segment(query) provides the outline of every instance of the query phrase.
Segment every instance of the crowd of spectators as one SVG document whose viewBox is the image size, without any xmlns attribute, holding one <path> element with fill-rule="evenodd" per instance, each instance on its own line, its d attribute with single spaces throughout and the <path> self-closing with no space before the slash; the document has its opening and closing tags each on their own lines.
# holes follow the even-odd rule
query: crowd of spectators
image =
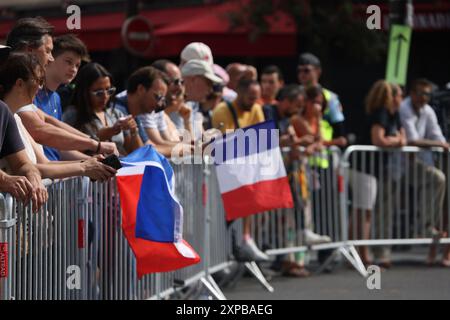
<svg viewBox="0 0 450 320">
<path fill-rule="evenodd" d="M 272 65 L 262 69 L 260 75 L 255 67 L 236 62 L 223 67 L 214 63 L 213 51 L 205 44 L 197 42 L 189 44 L 180 54 L 180 65 L 164 58 L 133 71 L 127 80 L 126 90 L 117 92 L 115 79 L 105 67 L 90 60 L 87 48 L 79 38 L 71 34 L 54 37 L 52 26 L 42 18 L 25 18 L 18 21 L 9 32 L 6 45 L 0 47 L 0 191 L 9 193 L 23 201 L 32 201 L 36 211 L 46 202 L 48 196 L 41 179 L 87 176 L 94 180 L 109 180 L 117 171 L 101 162 L 109 154 L 124 156 L 145 145 L 151 145 L 166 157 L 190 154 L 204 135 L 215 130 L 224 133 L 270 120 L 274 121 L 280 133 L 280 145 L 292 149 L 285 161 L 288 168 L 291 161 L 302 159 L 297 147 L 302 147 L 306 156 L 323 152 L 328 147 L 347 148 L 348 143 L 344 112 L 338 95 L 320 84 L 322 69 L 321 61 L 312 53 L 304 53 L 299 58 L 297 83 L 287 83 L 280 68 Z M 426 148 L 433 147 L 449 148 L 440 128 L 435 113 L 429 105 L 432 84 L 423 78 L 412 83 L 408 98 L 403 99 L 403 87 L 381 80 L 375 83 L 367 96 L 366 109 L 367 132 L 356 139 L 358 143 L 387 148 L 396 148 L 408 145 Z M 432 237 L 445 236 L 445 230 L 439 230 L 438 216 L 443 211 L 446 188 L 446 175 L 435 167 L 429 153 L 423 152 L 408 168 L 425 171 L 419 186 L 431 201 L 436 216 L 427 218 L 427 229 Z M 369 239 L 378 186 L 383 183 L 377 174 L 369 174 L 357 168 L 349 172 L 358 187 L 353 193 L 353 205 L 364 218 L 355 226 L 361 237 Z M 258 261 L 268 260 L 268 256 L 257 246 L 251 236 L 251 219 L 245 218 L 240 253 Z M 331 242 L 330 236 L 313 233 L 311 214 L 314 210 L 305 210 L 303 232 L 307 245 Z M 308 275 L 302 262 L 285 256 L 283 272 L 291 277 Z M 380 261 L 385 266 L 390 267 L 389 248 L 384 246 Z M 359 249 L 364 263 L 373 263 L 367 248 L 363 247 Z M 447 248 L 442 261 L 443 265 L 450 266 L 450 253 Z M 431 265 L 436 255 L 436 250 L 432 248 L 428 260 Z M 331 170 L 325 163 L 317 163 L 319 170 Z M 300 196 L 307 207 L 308 201 L 304 194 Z"/>
</svg>

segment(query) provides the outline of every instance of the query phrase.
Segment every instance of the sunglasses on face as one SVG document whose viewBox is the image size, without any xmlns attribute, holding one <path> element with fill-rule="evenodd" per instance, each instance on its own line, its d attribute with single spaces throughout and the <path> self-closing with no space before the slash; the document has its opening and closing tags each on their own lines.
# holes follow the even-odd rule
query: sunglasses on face
<svg viewBox="0 0 450 320">
<path fill-rule="evenodd" d="M 154 93 L 154 97 L 156 101 L 158 104 L 162 104 L 166 102 L 166 97 L 164 95 L 160 94 Z"/>
<path fill-rule="evenodd" d="M 304 73 L 308 74 L 312 72 L 313 70 L 312 68 L 304 67 L 299 67 L 298 70 L 299 73 Z"/>
<path fill-rule="evenodd" d="M 98 98 L 103 97 L 104 93 L 105 94 L 110 97 L 111 96 L 116 92 L 116 88 L 115 87 L 111 87 L 111 88 L 104 90 L 106 89 L 98 89 L 100 90 L 91 91 L 91 94 L 94 96 Z"/>
<path fill-rule="evenodd" d="M 166 107 L 166 97 L 163 95 L 154 93 L 154 97 L 157 103 L 157 106 L 155 110 L 153 110 L 157 113 L 164 111 Z"/>
<path fill-rule="evenodd" d="M 171 81 L 171 85 L 172 84 L 176 86 L 180 86 L 184 85 L 184 80 L 180 78 L 176 79 L 174 79 Z"/>
<path fill-rule="evenodd" d="M 419 91 L 421 92 L 416 92 L 417 95 L 422 97 L 431 98 L 431 94 L 432 96 L 431 92 Z"/>
</svg>

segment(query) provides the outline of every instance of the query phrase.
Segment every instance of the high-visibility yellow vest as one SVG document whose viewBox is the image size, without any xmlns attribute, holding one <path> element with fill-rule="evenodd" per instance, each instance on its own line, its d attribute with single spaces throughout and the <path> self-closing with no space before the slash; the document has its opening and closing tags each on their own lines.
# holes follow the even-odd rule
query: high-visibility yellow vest
<svg viewBox="0 0 450 320">
<path fill-rule="evenodd" d="M 328 113 L 329 111 L 330 113 L 330 110 L 328 106 L 331 99 L 332 99 L 333 95 L 334 94 L 330 91 L 326 89 L 323 89 L 322 91 L 325 99 L 327 103 L 327 106 L 325 110 L 324 111 L 324 115 Z"/>
<path fill-rule="evenodd" d="M 309 160 L 309 165 L 312 167 L 317 167 L 323 169 L 327 169 L 329 168 L 329 164 L 328 157 L 329 153 L 326 149 L 320 153 L 312 156 L 311 156 Z M 325 120 L 321 120 L 320 125 L 320 130 L 322 137 L 324 141 L 331 141 L 333 138 L 333 128 L 329 123 L 329 122 Z"/>
<path fill-rule="evenodd" d="M 320 127 L 321 134 L 324 141 L 330 141 L 333 139 L 333 135 L 334 133 L 333 128 L 328 121 L 324 120 L 321 120 Z"/>
</svg>

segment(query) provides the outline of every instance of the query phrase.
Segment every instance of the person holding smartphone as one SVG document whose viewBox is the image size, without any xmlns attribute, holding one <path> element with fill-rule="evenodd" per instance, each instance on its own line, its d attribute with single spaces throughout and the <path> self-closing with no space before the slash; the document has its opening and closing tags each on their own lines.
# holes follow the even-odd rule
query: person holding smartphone
<svg viewBox="0 0 450 320">
<path fill-rule="evenodd" d="M 80 70 L 71 106 L 63 116 L 63 120 L 93 138 L 101 142 L 115 142 L 120 155 L 126 155 L 144 145 L 138 133 L 138 126 L 132 115 L 126 115 L 121 111 L 114 107 L 113 101 L 116 89 L 113 85 L 113 80 L 111 74 L 103 67 L 96 63 L 89 63 Z"/>
</svg>

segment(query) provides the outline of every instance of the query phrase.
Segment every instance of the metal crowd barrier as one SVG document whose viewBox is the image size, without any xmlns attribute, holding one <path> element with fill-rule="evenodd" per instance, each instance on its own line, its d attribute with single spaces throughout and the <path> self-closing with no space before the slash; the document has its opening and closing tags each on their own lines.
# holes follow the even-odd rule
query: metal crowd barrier
<svg viewBox="0 0 450 320">
<path fill-rule="evenodd" d="M 195 287 L 196 282 L 202 285 L 218 299 L 224 300 L 225 297 L 211 275 L 227 267 L 229 264 L 231 250 L 227 243 L 227 231 L 223 206 L 217 197 L 220 193 L 215 175 L 215 170 L 211 170 L 211 166 L 207 164 L 195 164 L 191 165 L 173 165 L 176 182 L 176 191 L 185 212 L 184 219 L 184 239 L 193 246 L 202 259 L 199 264 L 183 269 L 176 271 L 174 275 L 175 284 L 178 288 Z M 188 294 L 179 296 L 181 298 L 187 297 L 189 293 Z"/>
<path fill-rule="evenodd" d="M 115 180 L 104 183 L 92 182 L 88 179 L 76 178 L 48 183 L 49 200 L 38 214 L 31 213 L 30 207 L 17 203 L 9 196 L 0 195 L 0 300 L 18 299 L 25 300 L 55 299 L 59 300 L 148 299 L 163 299 L 199 281 L 218 299 L 225 299 L 211 275 L 229 266 L 231 251 L 229 232 L 226 226 L 223 206 L 216 196 L 220 194 L 214 170 L 205 165 L 173 165 L 176 181 L 176 193 L 184 209 L 184 237 L 195 249 L 203 260 L 199 264 L 179 271 L 146 276 L 137 280 L 135 258 L 122 232 L 119 198 Z"/>
<path fill-rule="evenodd" d="M 176 193 L 184 209 L 184 237 L 202 257 L 202 263 L 179 271 L 152 275 L 137 280 L 135 258 L 122 233 L 118 194 L 115 180 L 104 183 L 92 182 L 85 178 L 69 179 L 48 184 L 49 202 L 36 214 L 31 212 L 30 207 L 17 203 L 9 196 L 0 195 L 0 300 L 64 299 L 165 299 L 170 297 L 187 298 L 190 288 L 198 286 L 205 288 L 217 299 L 226 299 L 211 275 L 231 266 L 233 241 L 238 244 L 242 241 L 242 225 L 239 221 L 227 227 L 214 166 L 202 165 L 173 165 L 176 181 Z M 442 212 L 435 212 L 433 196 L 444 191 L 446 200 L 450 195 L 449 181 L 444 174 L 434 174 L 428 182 L 429 168 L 415 164 L 423 157 L 423 150 L 409 147 L 397 150 L 381 150 L 375 147 L 351 146 L 342 156 L 339 149 L 331 149 L 312 156 L 301 154 L 300 158 L 287 166 L 296 208 L 271 211 L 253 216 L 252 231 L 256 243 L 270 255 L 290 255 L 307 251 L 334 250 L 322 268 L 342 254 L 363 276 L 368 274 L 356 248 L 366 246 L 388 248 L 393 245 L 405 245 L 450 243 L 450 238 L 439 239 L 430 232 L 430 224 L 445 232 L 450 230 L 450 208 L 446 201 Z M 361 199 L 367 201 L 359 191 L 366 190 L 361 184 L 368 181 L 376 188 L 376 200 L 370 214 L 361 214 Z M 450 161 L 447 153 L 433 149 L 435 165 L 442 172 L 447 172 Z M 305 230 L 330 237 L 330 243 L 315 244 L 305 240 Z M 364 225 L 368 216 L 373 222 L 368 233 L 360 232 L 358 224 Z M 445 189 L 434 181 L 444 177 Z M 374 178 L 364 180 L 356 173 L 363 173 Z M 420 186 L 420 181 L 428 181 L 424 186 Z"/>
<path fill-rule="evenodd" d="M 305 155 L 287 167 L 289 173 L 295 204 L 295 209 L 281 209 L 259 215 L 253 217 L 253 235 L 260 248 L 268 248 L 267 253 L 271 255 L 290 255 L 289 260 L 298 260 L 294 253 L 310 251 L 333 250 L 333 254 L 329 255 L 317 272 L 321 272 L 340 255 L 347 259 L 362 276 L 368 276 L 366 268 L 356 248 L 366 246 L 379 247 L 380 256 L 390 252 L 390 247 L 397 245 L 445 244 L 450 243 L 450 238 L 441 238 L 431 232 L 433 225 L 437 231 L 450 231 L 450 207 L 447 202 L 450 197 L 450 181 L 446 178 L 450 162 L 448 154 L 439 149 L 425 150 L 413 147 L 385 150 L 371 146 L 352 146 L 342 155 L 339 149 L 331 148 L 326 152 L 309 156 Z M 361 172 L 373 178 L 369 184 L 374 186 L 368 191 L 375 192 L 376 196 L 373 209 L 369 216 L 358 210 L 358 197 L 368 197 L 361 194 L 364 189 L 360 180 Z M 331 243 L 311 244 L 305 240 L 305 230 L 309 230 L 319 235 L 328 235 L 331 239 Z M 435 205 L 438 188 L 445 200 L 442 204 L 442 209 L 438 213 Z M 368 217 L 373 221 L 368 234 L 364 234 L 358 227 L 366 224 Z M 432 166 L 419 165 L 426 157 Z M 434 180 L 441 180 L 441 185 Z M 285 149 L 286 154 L 291 150 Z"/>
<path fill-rule="evenodd" d="M 260 248 L 267 248 L 268 255 L 280 255 L 291 254 L 313 250 L 335 249 L 343 241 L 341 227 L 339 199 L 339 176 L 341 151 L 337 148 L 332 148 L 313 155 L 307 155 L 304 149 L 300 148 L 300 158 L 289 163 L 286 168 L 287 170 L 295 205 L 294 209 L 280 209 L 257 215 L 252 218 L 253 236 L 256 240 Z M 314 243 L 305 238 L 305 229 L 318 235 L 329 236 L 331 241 L 327 243 Z M 291 150 L 287 147 L 284 151 L 284 157 L 287 159 Z"/>
<path fill-rule="evenodd" d="M 0 299 L 82 299 L 85 292 L 70 289 L 67 285 L 67 277 L 66 272 L 79 272 L 84 280 L 86 273 L 86 269 L 82 267 L 86 264 L 86 252 L 83 247 L 86 240 L 84 230 L 85 213 L 81 208 L 81 179 L 74 179 L 55 183 L 48 186 L 49 194 L 49 202 L 36 214 L 32 213 L 29 206 L 18 204 L 10 196 L 0 197 L 0 240 L 3 253 L 1 264 L 3 271 L 0 277 Z M 71 285 L 79 286 L 75 280 Z"/>
<path fill-rule="evenodd" d="M 450 208 L 448 204 L 450 193 L 450 182 L 447 176 L 450 161 L 447 153 L 438 148 L 427 150 L 414 147 L 407 147 L 389 150 L 370 146 L 352 146 L 346 150 L 341 162 L 343 175 L 346 182 L 342 195 L 342 219 L 346 221 L 344 234 L 348 237 L 349 243 L 355 246 L 377 246 L 390 252 L 389 246 L 400 245 L 446 244 L 450 243 L 450 238 L 441 238 L 432 232 L 432 227 L 439 231 L 450 231 Z M 359 190 L 372 190 L 376 195 L 376 201 L 373 207 L 364 205 L 369 204 Z M 364 233 L 358 226 L 364 225 L 368 226 Z M 366 202 L 361 203 L 361 195 Z"/>
</svg>

